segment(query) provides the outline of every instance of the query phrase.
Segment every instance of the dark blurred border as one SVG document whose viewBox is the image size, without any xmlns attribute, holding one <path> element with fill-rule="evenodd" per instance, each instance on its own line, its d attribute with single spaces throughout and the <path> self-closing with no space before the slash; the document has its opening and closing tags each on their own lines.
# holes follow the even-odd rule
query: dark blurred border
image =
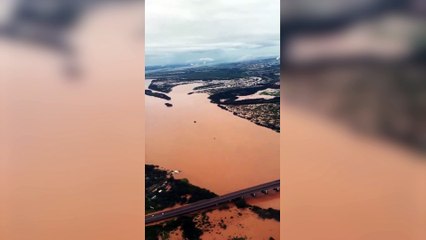
<svg viewBox="0 0 426 240">
<path fill-rule="evenodd" d="M 423 152 L 426 150 L 426 70 L 425 66 L 426 56 L 426 39 L 425 16 L 426 2 L 415 0 L 387 0 L 359 1 L 345 0 L 295 1 L 289 0 L 281 3 L 282 18 L 281 23 L 281 79 L 287 101 L 298 104 L 344 122 L 348 127 L 370 134 L 374 134 Z"/>
</svg>

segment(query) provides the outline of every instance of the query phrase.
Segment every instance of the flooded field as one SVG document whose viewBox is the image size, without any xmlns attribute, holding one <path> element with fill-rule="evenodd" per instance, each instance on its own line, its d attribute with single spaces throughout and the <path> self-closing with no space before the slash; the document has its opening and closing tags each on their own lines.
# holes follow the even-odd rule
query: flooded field
<svg viewBox="0 0 426 240">
<path fill-rule="evenodd" d="M 172 101 L 167 101 L 153 97 L 146 97 L 146 163 L 155 164 L 168 169 L 181 171 L 176 177 L 186 178 L 193 184 L 210 190 L 218 194 L 223 194 L 277 179 L 279 178 L 279 134 L 269 129 L 255 125 L 249 121 L 235 116 L 231 113 L 223 110 L 208 101 L 207 94 L 194 94 L 188 95 L 197 84 L 189 84 L 175 87 L 169 95 Z M 255 199 L 249 202 L 264 207 L 271 207 L 279 209 L 279 196 Z M 165 107 L 166 101 L 174 105 L 171 107 Z"/>
</svg>

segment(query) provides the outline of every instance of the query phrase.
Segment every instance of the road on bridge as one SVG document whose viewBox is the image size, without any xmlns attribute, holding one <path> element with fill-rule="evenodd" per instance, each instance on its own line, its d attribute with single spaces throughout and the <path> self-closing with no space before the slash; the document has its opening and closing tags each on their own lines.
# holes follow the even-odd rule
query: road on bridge
<svg viewBox="0 0 426 240">
<path fill-rule="evenodd" d="M 160 221 L 184 215 L 196 212 L 210 208 L 218 205 L 224 203 L 246 196 L 260 192 L 264 192 L 273 189 L 279 190 L 280 186 L 280 180 L 277 180 L 270 182 L 251 187 L 230 193 L 224 195 L 209 199 L 204 200 L 189 204 L 185 206 L 170 210 L 161 212 L 152 213 L 145 216 L 145 224 L 149 224 Z"/>
</svg>

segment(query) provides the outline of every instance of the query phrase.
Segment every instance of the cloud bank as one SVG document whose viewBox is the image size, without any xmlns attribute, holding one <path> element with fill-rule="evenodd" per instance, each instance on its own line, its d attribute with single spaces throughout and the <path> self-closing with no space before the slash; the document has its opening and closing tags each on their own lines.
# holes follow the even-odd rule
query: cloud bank
<svg viewBox="0 0 426 240">
<path fill-rule="evenodd" d="M 217 0 L 213 1 L 197 0 L 146 0 L 146 61 L 148 65 L 185 64 L 199 61 L 208 62 L 200 59 L 212 59 L 216 62 L 235 61 L 265 56 L 279 56 L 280 34 L 280 0 Z"/>
</svg>

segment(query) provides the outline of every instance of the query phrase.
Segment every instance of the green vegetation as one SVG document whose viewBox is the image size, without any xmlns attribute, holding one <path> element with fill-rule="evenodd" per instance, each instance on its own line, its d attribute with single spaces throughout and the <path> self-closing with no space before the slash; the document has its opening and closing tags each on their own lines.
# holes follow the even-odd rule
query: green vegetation
<svg viewBox="0 0 426 240">
<path fill-rule="evenodd" d="M 162 224 L 154 225 L 145 227 L 145 236 L 146 240 L 158 240 L 159 235 L 160 236 L 164 239 L 168 239 L 169 237 L 170 232 L 174 231 L 174 230 L 178 229 L 180 223 L 176 220 L 172 220 L 174 221 L 169 221 Z"/>
<path fill-rule="evenodd" d="M 167 95 L 163 93 L 155 92 L 154 92 L 150 90 L 145 90 L 145 95 L 151 96 L 167 100 L 171 100 L 171 98 Z"/>
<path fill-rule="evenodd" d="M 236 205 L 236 207 L 240 209 L 244 209 L 250 206 L 251 205 L 248 205 L 244 199 L 237 199 L 232 202 Z"/>
<path fill-rule="evenodd" d="M 147 213 L 159 211 L 176 205 L 177 204 L 186 204 L 205 199 L 216 197 L 217 195 L 205 189 L 190 184 L 189 179 L 175 179 L 171 173 L 171 172 L 161 169 L 157 166 L 153 165 L 145 165 L 145 182 L 146 186 L 145 191 L 145 209 Z M 184 216 L 160 224 L 149 226 L 146 227 L 146 240 L 157 240 L 159 236 L 163 239 L 168 239 L 170 232 L 181 229 L 184 239 L 189 239 L 194 240 L 199 239 L 203 232 L 197 225 L 194 217 Z M 203 214 L 201 220 L 201 225 L 205 226 L 209 226 L 207 215 Z"/>
<path fill-rule="evenodd" d="M 184 239 L 198 240 L 204 232 L 201 229 L 197 227 L 194 221 L 193 217 L 183 216 L 185 217 L 180 217 L 174 220 L 161 224 L 154 225 L 145 227 L 145 236 L 146 240 L 158 240 L 159 235 L 163 239 L 168 239 L 170 235 L 170 232 L 180 229 L 182 230 L 182 234 Z"/>
<path fill-rule="evenodd" d="M 180 67 L 174 68 L 173 67 L 159 71 L 147 72 L 146 77 L 150 79 L 184 80 L 228 80 L 254 76 L 259 76 L 271 78 L 275 78 L 280 66 L 278 61 L 274 58 L 270 58 L 268 59 L 262 59 L 233 63 L 227 63 L 215 65 L 193 67 L 184 69 Z"/>
<path fill-rule="evenodd" d="M 260 218 L 265 219 L 273 219 L 277 221 L 280 221 L 280 211 L 275 209 L 270 208 L 266 209 L 263 209 L 259 207 L 255 206 L 251 206 L 250 209 L 252 211 L 257 214 Z"/>
<path fill-rule="evenodd" d="M 249 238 L 245 237 L 234 237 L 230 238 L 230 240 L 246 240 Z"/>
<path fill-rule="evenodd" d="M 280 83 L 280 61 L 274 58 L 270 58 L 231 63 L 194 67 L 181 68 L 183 66 L 175 67 L 171 66 L 160 70 L 147 73 L 147 78 L 154 79 L 149 85 L 149 89 L 157 92 L 166 93 L 171 92 L 174 87 L 185 84 L 202 81 L 203 84 L 194 88 L 194 92 L 203 92 L 209 94 L 209 98 L 211 102 L 216 104 L 223 109 L 231 112 L 237 116 L 248 120 L 260 126 L 272 129 L 277 132 L 280 132 L 280 117 L 279 113 L 280 97 L 279 89 Z M 272 99 L 250 99 L 238 100 L 238 96 L 247 96 L 258 92 L 262 90 L 262 94 L 274 96 Z"/>
<path fill-rule="evenodd" d="M 223 219 L 222 218 L 218 224 L 219 226 L 220 227 L 225 230 L 227 229 L 227 225 L 225 224 Z"/>
<path fill-rule="evenodd" d="M 247 119 L 256 124 L 262 126 L 269 128 L 277 132 L 280 132 L 280 103 L 268 103 L 266 104 L 256 104 L 234 105 L 219 105 L 221 108 L 231 112 L 235 115 L 239 117 Z"/>
<path fill-rule="evenodd" d="M 183 233 L 183 238 L 186 239 L 195 239 L 193 240 L 200 239 L 200 238 L 203 233 L 203 231 L 197 227 L 192 217 L 181 217 L 181 226 Z"/>
<path fill-rule="evenodd" d="M 192 185 L 188 179 L 175 179 L 171 171 L 164 170 L 154 165 L 145 165 L 145 175 L 146 186 L 145 209 L 147 213 L 159 211 L 179 204 L 183 205 L 205 199 L 216 197 L 217 195 L 205 189 Z M 177 230 L 181 230 L 184 239 L 197 240 L 203 235 L 203 232 L 208 231 L 215 226 L 210 220 L 206 212 L 193 216 L 182 216 L 175 219 L 154 225 L 146 226 L 145 231 L 145 236 L 147 240 L 156 240 L 160 237 L 162 239 L 170 239 L 170 233 Z M 238 199 L 233 202 L 240 209 L 249 209 L 254 212 L 260 217 L 264 219 L 274 219 L 279 221 L 279 211 L 272 209 L 264 209 L 249 205 L 242 199 Z M 222 218 L 217 224 L 222 229 L 227 229 L 227 225 Z M 225 204 L 219 207 L 221 209 L 229 209 L 229 204 Z M 234 238 L 233 239 L 248 239 L 245 237 Z M 240 216 L 242 215 L 239 211 L 237 214 Z"/>
<path fill-rule="evenodd" d="M 200 188 L 189 183 L 188 179 L 175 179 L 171 173 L 165 170 L 163 170 L 153 165 L 145 165 L 145 174 L 146 172 L 145 182 L 146 186 L 145 191 L 145 209 L 147 213 L 162 210 L 166 208 L 172 207 L 179 203 L 181 205 L 195 202 L 201 200 L 212 198 L 218 196 L 206 189 Z"/>
<path fill-rule="evenodd" d="M 228 204 L 223 204 L 219 206 L 218 210 L 229 210 L 229 208 L 230 208 Z"/>
<path fill-rule="evenodd" d="M 239 199 L 233 201 L 237 208 L 241 209 L 245 209 L 248 208 L 253 212 L 257 214 L 260 218 L 265 219 L 273 219 L 277 221 L 280 221 L 280 211 L 275 209 L 270 208 L 266 209 L 261 208 L 256 206 L 249 205 L 244 199 Z"/>
<path fill-rule="evenodd" d="M 210 222 L 210 218 L 207 216 L 206 212 L 201 213 L 203 214 L 197 215 L 200 216 L 195 218 L 199 219 L 199 227 L 205 228 L 209 228 L 213 226 L 212 225 Z"/>
</svg>

